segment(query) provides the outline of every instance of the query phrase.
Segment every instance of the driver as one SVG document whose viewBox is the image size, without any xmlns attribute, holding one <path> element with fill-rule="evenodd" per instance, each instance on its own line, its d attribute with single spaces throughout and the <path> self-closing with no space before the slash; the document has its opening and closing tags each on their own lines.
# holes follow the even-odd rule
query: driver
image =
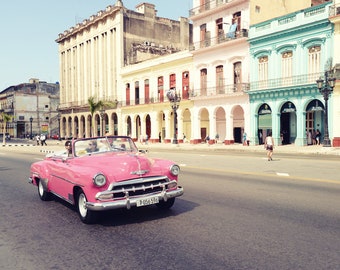
<svg viewBox="0 0 340 270">
<path fill-rule="evenodd" d="M 87 147 L 86 150 L 87 153 L 98 152 L 99 150 L 97 146 L 97 141 L 95 140 L 91 140 L 88 145 L 88 149 Z"/>
</svg>

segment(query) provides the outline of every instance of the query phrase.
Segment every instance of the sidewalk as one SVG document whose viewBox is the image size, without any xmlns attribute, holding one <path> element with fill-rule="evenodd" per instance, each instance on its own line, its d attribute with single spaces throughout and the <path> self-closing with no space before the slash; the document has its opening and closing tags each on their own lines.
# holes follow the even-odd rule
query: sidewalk
<svg viewBox="0 0 340 270">
<path fill-rule="evenodd" d="M 183 143 L 179 144 L 163 143 L 156 143 L 142 144 L 136 141 L 136 144 L 139 149 L 143 149 L 151 151 L 157 150 L 188 150 L 211 151 L 225 151 L 248 152 L 265 152 L 263 145 L 249 146 L 244 146 L 241 144 L 225 145 L 221 143 L 209 145 L 210 144 L 197 144 Z M 7 142 L 4 147 L 1 143 L 0 152 L 5 151 L 21 151 L 28 152 L 32 151 L 36 152 L 51 153 L 55 151 L 63 150 L 65 141 L 51 140 L 47 140 L 47 146 L 36 146 L 35 141 L 23 140 L 19 142 Z M 282 153 L 291 153 L 313 155 L 335 155 L 340 156 L 340 147 L 323 147 L 322 145 L 302 146 L 296 146 L 293 144 L 288 145 L 278 146 L 274 148 L 274 155 Z"/>
<path fill-rule="evenodd" d="M 241 144 L 224 145 L 223 143 L 208 145 L 210 144 L 192 144 L 188 143 L 174 144 L 167 143 L 169 144 L 160 143 L 152 144 L 145 145 L 145 144 L 136 143 L 139 149 L 145 149 L 150 150 L 155 149 L 189 150 L 212 151 L 225 151 L 248 152 L 258 152 L 265 153 L 264 145 L 244 146 Z M 302 146 L 296 146 L 293 144 L 288 145 L 276 146 L 274 149 L 274 154 L 285 153 L 307 154 L 310 155 L 336 155 L 340 156 L 340 147 L 323 147 L 322 145 Z"/>
</svg>

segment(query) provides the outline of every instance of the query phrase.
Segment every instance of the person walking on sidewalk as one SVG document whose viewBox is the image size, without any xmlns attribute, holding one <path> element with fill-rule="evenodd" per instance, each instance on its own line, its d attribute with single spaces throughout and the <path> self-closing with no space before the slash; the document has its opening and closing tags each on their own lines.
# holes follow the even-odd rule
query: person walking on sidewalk
<svg viewBox="0 0 340 270">
<path fill-rule="evenodd" d="M 265 148 L 267 151 L 267 155 L 268 161 L 272 161 L 272 158 L 274 146 L 274 141 L 272 137 L 272 132 L 269 132 L 268 135 L 265 140 Z"/>
<path fill-rule="evenodd" d="M 41 146 L 45 145 L 46 146 L 47 146 L 46 139 L 46 135 L 45 134 L 41 134 L 40 138 Z"/>
</svg>

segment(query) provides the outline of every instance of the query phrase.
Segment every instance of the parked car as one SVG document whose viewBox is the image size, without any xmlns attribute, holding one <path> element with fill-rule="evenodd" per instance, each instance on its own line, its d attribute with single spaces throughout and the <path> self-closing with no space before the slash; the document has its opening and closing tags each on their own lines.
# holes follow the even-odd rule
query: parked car
<svg viewBox="0 0 340 270">
<path fill-rule="evenodd" d="M 108 136 L 74 140 L 72 144 L 72 152 L 64 151 L 47 155 L 44 160 L 31 164 L 29 182 L 36 186 L 41 200 L 45 201 L 50 199 L 53 194 L 75 206 L 82 222 L 87 223 L 92 223 L 96 221 L 96 215 L 98 211 L 122 208 L 141 207 L 154 204 L 161 209 L 167 209 L 173 206 L 176 197 L 181 196 L 184 192 L 183 188 L 177 184 L 180 171 L 180 167 L 172 161 L 161 159 L 150 159 L 145 152 L 139 151 L 131 138 L 126 136 Z"/>
</svg>

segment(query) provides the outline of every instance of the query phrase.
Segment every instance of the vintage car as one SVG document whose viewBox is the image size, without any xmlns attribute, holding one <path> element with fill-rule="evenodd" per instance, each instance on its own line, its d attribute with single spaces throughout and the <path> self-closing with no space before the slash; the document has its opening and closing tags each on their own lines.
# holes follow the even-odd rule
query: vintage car
<svg viewBox="0 0 340 270">
<path fill-rule="evenodd" d="M 172 161 L 161 159 L 150 159 L 145 152 L 139 151 L 131 138 L 126 136 L 104 136 L 84 139 L 78 139 L 71 142 L 72 150 L 49 154 L 41 161 L 36 162 L 31 165 L 29 182 L 36 185 L 40 199 L 44 201 L 49 200 L 52 194 L 75 206 L 82 222 L 87 223 L 92 223 L 96 221 L 96 215 L 98 211 L 122 208 L 140 207 L 155 204 L 161 209 L 167 209 L 173 206 L 175 198 L 183 194 L 183 188 L 177 184 L 180 167 Z"/>
</svg>

